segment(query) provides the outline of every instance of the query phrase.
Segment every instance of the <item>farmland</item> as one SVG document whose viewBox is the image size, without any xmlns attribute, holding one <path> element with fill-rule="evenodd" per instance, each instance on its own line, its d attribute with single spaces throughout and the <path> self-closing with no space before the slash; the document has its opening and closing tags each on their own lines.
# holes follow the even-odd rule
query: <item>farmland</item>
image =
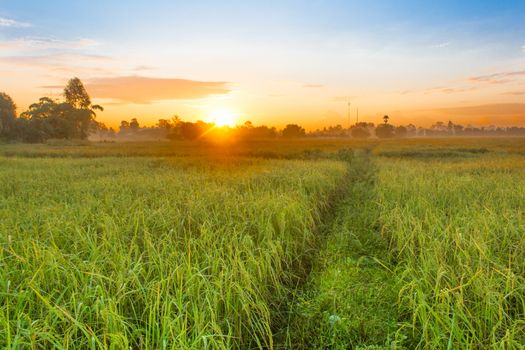
<svg viewBox="0 0 525 350">
<path fill-rule="evenodd" d="M 525 147 L 522 139 L 469 139 L 453 138 L 361 141 L 349 139 L 313 139 L 261 141 L 238 144 L 186 142 L 0 145 L 0 344 L 1 348 L 138 349 L 319 348 L 478 349 L 484 348 L 519 349 L 525 345 L 524 215 Z"/>
</svg>

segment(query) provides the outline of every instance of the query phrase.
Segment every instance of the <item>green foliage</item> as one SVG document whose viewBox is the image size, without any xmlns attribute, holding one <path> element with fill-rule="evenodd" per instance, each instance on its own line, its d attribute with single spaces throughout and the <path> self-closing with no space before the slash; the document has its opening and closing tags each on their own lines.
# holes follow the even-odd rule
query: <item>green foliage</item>
<svg viewBox="0 0 525 350">
<path fill-rule="evenodd" d="M 400 326 L 411 348 L 430 349 L 522 349 L 525 345 L 525 271 L 523 263 L 525 259 L 525 222 L 523 196 L 525 185 L 522 174 L 525 167 L 525 159 L 520 156 L 479 152 L 477 158 L 449 159 L 446 155 L 435 159 L 399 158 L 383 159 L 380 163 L 379 184 L 380 220 L 384 237 L 390 241 L 390 255 L 397 264 L 395 274 L 400 289 L 399 304 L 405 317 Z"/>
<path fill-rule="evenodd" d="M 288 347 L 310 349 L 346 349 L 361 346 L 365 348 L 390 348 L 403 341 L 403 338 L 397 339 L 394 333 L 397 327 L 397 291 L 388 260 L 387 244 L 376 230 L 379 212 L 375 198 L 376 194 L 374 177 L 375 170 L 365 152 L 352 159 L 351 166 L 339 193 L 337 205 L 333 209 L 333 216 L 325 229 L 326 245 L 319 255 L 318 264 L 312 273 L 307 287 L 294 300 L 292 308 L 292 318 L 288 330 Z"/>
<path fill-rule="evenodd" d="M 68 102 L 60 103 L 45 97 L 40 99 L 38 103 L 32 104 L 27 111 L 21 114 L 21 119 L 23 120 L 22 135 L 24 141 L 31 142 L 41 142 L 51 138 L 75 139 L 73 138 L 86 139 L 93 124 L 93 112 L 87 109 L 82 109 L 76 108 Z"/>
<path fill-rule="evenodd" d="M 21 114 L 20 118 L 16 118 L 16 108 L 10 97 L 4 93 L 0 93 L 0 137 L 12 141 L 21 141 L 33 143 L 46 141 L 51 138 L 62 139 L 87 139 L 91 131 L 98 129 L 105 129 L 104 125 L 95 121 L 96 114 L 95 110 L 103 110 L 102 106 L 92 105 L 89 97 L 81 82 L 77 77 L 69 81 L 64 91 L 66 102 L 59 102 L 47 97 L 40 98 L 38 102 L 31 105 L 28 110 Z"/>
<path fill-rule="evenodd" d="M 16 106 L 10 96 L 2 92 L 0 94 L 0 137 L 9 137 L 12 135 L 16 120 Z"/>
<path fill-rule="evenodd" d="M 143 143 L 88 144 L 51 139 L 48 145 L 0 145 L 0 348 L 161 349 L 299 348 L 362 349 L 522 349 L 525 345 L 525 241 L 524 191 L 525 152 L 522 139 L 457 139 L 336 140 L 286 139 L 228 144 L 194 141 Z M 44 100 L 38 109 L 46 120 L 46 108 L 56 108 L 56 102 Z M 365 149 L 356 155 L 352 148 Z"/>
<path fill-rule="evenodd" d="M 91 101 L 89 96 L 83 85 L 83 84 L 79 78 L 76 77 L 69 80 L 64 90 L 64 95 L 66 102 L 75 108 L 80 109 L 89 109 L 91 106 Z"/>
<path fill-rule="evenodd" d="M 271 161 L 233 158 L 209 159 L 196 157 L 191 159 L 169 158 L 28 159 L 18 158 L 0 158 L 0 194 L 2 219 L 0 225 L 0 348 L 151 349 L 188 349 L 272 348 L 272 330 L 280 308 L 301 271 L 306 271 L 317 240 L 314 228 L 332 192 L 346 169 L 343 163 L 332 161 Z"/>
</svg>

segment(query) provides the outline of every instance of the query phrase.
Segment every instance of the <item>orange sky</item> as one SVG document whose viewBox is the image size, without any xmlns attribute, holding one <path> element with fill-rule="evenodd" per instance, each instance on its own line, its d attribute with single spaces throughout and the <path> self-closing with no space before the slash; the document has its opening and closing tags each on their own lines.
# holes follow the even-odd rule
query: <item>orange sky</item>
<svg viewBox="0 0 525 350">
<path fill-rule="evenodd" d="M 256 124 L 282 126 L 287 123 L 298 123 L 309 129 L 338 124 L 347 125 L 355 122 L 359 108 L 359 121 L 380 122 L 383 115 L 388 114 L 394 124 L 414 124 L 428 126 L 439 120 L 478 125 L 525 125 L 525 31 L 521 4 L 481 7 L 470 1 L 461 5 L 448 0 L 437 7 L 402 1 L 395 7 L 388 2 L 379 2 L 373 6 L 357 2 L 334 1 L 329 4 L 294 1 L 285 4 L 271 1 L 254 5 L 234 1 L 223 6 L 198 1 L 194 3 L 168 2 L 156 7 L 118 1 L 110 4 L 97 0 L 90 4 L 99 16 L 87 16 L 85 5 L 59 1 L 63 11 L 51 11 L 59 4 L 0 5 L 0 69 L 2 89 L 12 96 L 21 112 L 42 96 L 59 97 L 68 79 L 77 75 L 83 81 L 94 102 L 105 107 L 98 120 L 117 127 L 121 120 L 136 117 L 143 124 L 153 124 L 159 119 L 178 115 L 185 120 L 212 120 L 223 114 L 240 123 L 249 120 Z M 347 100 L 351 103 L 350 121 L 347 114 Z"/>
</svg>

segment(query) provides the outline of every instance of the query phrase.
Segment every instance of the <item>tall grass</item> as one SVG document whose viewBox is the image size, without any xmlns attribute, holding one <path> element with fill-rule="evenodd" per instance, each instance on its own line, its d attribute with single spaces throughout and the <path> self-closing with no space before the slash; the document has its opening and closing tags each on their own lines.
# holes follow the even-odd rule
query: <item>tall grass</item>
<svg viewBox="0 0 525 350">
<path fill-rule="evenodd" d="M 388 349 L 398 346 L 393 334 L 397 327 L 397 292 L 392 273 L 388 266 L 388 252 L 386 243 L 377 230 L 378 213 L 376 182 L 376 167 L 368 154 L 357 151 L 345 180 L 339 199 L 334 207 L 331 220 L 324 222 L 326 243 L 321 250 L 317 261 L 305 287 L 298 292 L 292 304 L 290 320 L 287 331 L 287 346 L 291 349 Z"/>
<path fill-rule="evenodd" d="M 288 286 L 299 278 L 295 274 L 305 266 L 316 241 L 315 225 L 333 190 L 346 169 L 344 163 L 332 161 L 272 161 L 226 158 L 219 163 L 203 159 L 151 158 L 44 159 L 0 158 L 0 344 L 1 348 L 140 349 L 225 349 L 243 347 L 267 348 L 273 345 L 272 331 L 275 321 L 272 317 L 288 294 Z"/>
<path fill-rule="evenodd" d="M 522 196 L 525 191 L 525 158 L 513 156 L 502 158 L 489 155 L 475 159 L 464 158 L 461 162 L 444 159 L 422 161 L 398 159 L 385 159 L 380 162 L 379 185 L 382 231 L 391 243 L 391 254 L 393 262 L 397 263 L 396 274 L 401 291 L 399 302 L 402 315 L 399 333 L 408 336 L 407 344 L 412 348 L 435 349 L 522 349 L 525 345 L 525 203 Z"/>
</svg>

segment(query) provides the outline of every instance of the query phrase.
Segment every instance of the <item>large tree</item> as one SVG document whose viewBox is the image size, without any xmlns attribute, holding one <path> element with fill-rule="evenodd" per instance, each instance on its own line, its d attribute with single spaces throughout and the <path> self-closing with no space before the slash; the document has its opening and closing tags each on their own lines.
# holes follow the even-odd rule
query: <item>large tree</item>
<svg viewBox="0 0 525 350">
<path fill-rule="evenodd" d="M 103 108 L 99 105 L 92 105 L 91 100 L 83 84 L 79 78 L 75 77 L 70 79 L 64 89 L 64 96 L 67 103 L 71 104 L 74 108 L 81 109 L 91 109 L 92 111 L 97 110 L 103 111 Z"/>
<path fill-rule="evenodd" d="M 16 106 L 13 101 L 11 97 L 5 93 L 0 92 L 0 137 L 6 137 L 10 135 L 14 127 L 16 120 Z"/>
</svg>

